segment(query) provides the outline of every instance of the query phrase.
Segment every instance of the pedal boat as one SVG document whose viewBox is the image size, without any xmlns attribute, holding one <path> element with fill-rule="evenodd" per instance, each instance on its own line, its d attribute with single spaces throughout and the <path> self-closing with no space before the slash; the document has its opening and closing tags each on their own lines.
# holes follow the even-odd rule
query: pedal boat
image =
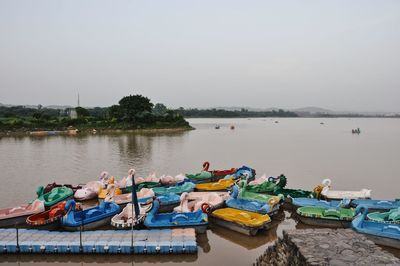
<svg viewBox="0 0 400 266">
<path fill-rule="evenodd" d="M 211 173 L 212 175 L 213 180 L 215 181 L 219 179 L 223 178 L 228 175 L 232 175 L 236 173 L 237 169 L 235 168 L 233 168 L 225 170 L 209 170 L 210 163 L 208 161 L 203 163 L 203 171 L 207 171 Z"/>
<path fill-rule="evenodd" d="M 252 212 L 263 214 L 267 214 L 271 216 L 275 214 L 279 211 L 282 201 L 282 198 L 277 196 L 270 196 L 269 200 L 265 202 L 255 201 L 257 200 L 251 200 L 239 198 L 239 189 L 237 185 L 233 186 L 231 194 L 229 198 L 226 202 L 226 205 L 231 208 Z"/>
<path fill-rule="evenodd" d="M 34 214 L 30 216 L 26 219 L 26 223 L 30 226 L 35 229 L 44 230 L 54 230 L 59 228 L 61 219 L 65 214 L 65 206 L 66 202 L 64 201 L 63 201 L 52 207 L 49 210 L 35 214 Z M 77 211 L 81 210 L 81 206 L 77 203 L 76 208 Z"/>
<path fill-rule="evenodd" d="M 205 233 L 207 228 L 208 222 L 208 216 L 201 210 L 193 212 L 186 212 L 178 213 L 174 212 L 170 213 L 158 213 L 160 203 L 158 199 L 154 199 L 152 209 L 148 213 L 144 221 L 145 226 L 150 229 L 173 228 L 183 228 L 187 227 L 191 228 L 195 228 L 197 233 Z"/>
<path fill-rule="evenodd" d="M 369 220 L 381 223 L 396 224 L 400 224 L 400 208 L 395 208 L 397 209 L 391 209 L 390 211 L 386 212 L 374 212 L 367 214 L 367 216 L 368 220 Z"/>
<path fill-rule="evenodd" d="M 44 193 L 46 193 L 50 192 L 53 188 L 60 187 L 67 187 L 72 189 L 74 193 L 79 189 L 80 189 L 84 186 L 80 185 L 74 186 L 70 184 L 57 184 L 56 182 L 52 182 L 54 183 L 47 184 L 45 188 L 44 189 Z"/>
<path fill-rule="evenodd" d="M 349 200 L 358 199 L 367 199 L 371 198 L 371 190 L 367 189 L 362 189 L 359 191 L 348 191 L 330 190 L 331 183 L 331 179 L 324 179 L 322 183 L 323 184 L 318 186 L 314 189 L 315 193 L 316 191 L 317 197 L 323 197 L 330 200 L 332 199 L 336 199 L 340 200 L 345 198 L 346 199 L 351 199 Z"/>
<path fill-rule="evenodd" d="M 63 187 L 59 187 L 53 188 L 50 192 L 46 193 L 44 193 L 44 188 L 43 186 L 39 186 L 36 193 L 37 193 L 38 199 L 44 202 L 44 204 L 45 208 L 49 208 L 54 205 L 62 201 L 64 201 L 72 197 L 73 196 L 73 192 L 71 188 Z"/>
<path fill-rule="evenodd" d="M 354 209 L 336 208 L 332 208 L 310 207 L 300 207 L 296 211 L 301 222 L 305 224 L 316 226 L 326 227 L 333 228 L 346 228 L 351 227 L 351 222 L 355 214 Z"/>
<path fill-rule="evenodd" d="M 177 194 L 181 194 L 184 192 L 191 192 L 194 190 L 195 186 L 195 184 L 191 182 L 182 183 L 184 184 L 168 187 L 156 187 L 152 188 L 152 189 L 156 195 L 156 196 L 168 194 L 172 193 Z"/>
<path fill-rule="evenodd" d="M 106 196 L 104 200 L 106 202 L 113 202 L 117 204 L 122 208 L 132 201 L 132 193 L 127 193 L 116 195 L 115 194 L 116 187 L 115 184 L 109 184 L 107 188 L 107 192 Z M 155 194 L 154 193 L 151 189 L 144 188 L 137 192 L 137 198 L 139 203 L 147 203 L 152 200 Z"/>
<path fill-rule="evenodd" d="M 261 183 L 259 183 L 258 179 L 254 179 L 256 180 L 250 182 L 247 186 L 247 191 L 251 192 L 260 193 L 273 193 L 275 190 L 280 189 L 285 187 L 287 183 L 287 181 L 286 177 L 282 174 L 276 178 L 272 177 L 269 177 L 268 180 Z M 262 179 L 261 176 L 260 179 Z"/>
<path fill-rule="evenodd" d="M 205 171 L 201 171 L 201 172 L 194 174 L 188 174 L 184 175 L 189 179 L 189 181 L 197 184 L 211 182 L 213 177 L 211 172 Z"/>
<path fill-rule="evenodd" d="M 351 201 L 350 205 L 355 208 L 362 205 L 367 208 L 369 212 L 376 211 L 389 210 L 391 209 L 400 208 L 400 199 L 392 200 L 394 201 L 384 200 L 380 200 L 362 199 L 358 199 L 360 200 L 355 200 Z"/>
<path fill-rule="evenodd" d="M 213 209 L 221 208 L 224 204 L 225 201 L 229 196 L 228 192 L 189 192 L 191 193 L 183 192 L 180 198 L 180 205 L 174 208 L 174 212 L 194 212 L 200 210 L 203 204 L 207 203 L 206 204 Z"/>
<path fill-rule="evenodd" d="M 195 185 L 195 189 L 199 191 L 225 191 L 236 183 L 233 177 L 226 179 L 220 179 L 219 181 L 215 182 L 206 183 L 198 184 Z"/>
<path fill-rule="evenodd" d="M 223 208 L 213 211 L 210 215 L 210 222 L 240 233 L 252 236 L 256 235 L 260 231 L 269 229 L 271 224 L 271 219 L 268 214 L 263 215 L 258 213 L 252 212 L 231 208 Z"/>
<path fill-rule="evenodd" d="M 27 218 L 31 215 L 43 212 L 45 209 L 44 202 L 40 200 L 36 199 L 30 204 L 26 205 L 22 205 L 10 208 L 6 208 L 0 209 L 0 227 L 5 227 L 14 226 L 25 223 Z"/>
<path fill-rule="evenodd" d="M 75 200 L 68 200 L 65 206 L 65 210 L 66 214 L 62 218 L 61 223 L 63 228 L 68 231 L 79 231 L 82 225 L 82 230 L 93 230 L 97 228 L 105 225 L 109 225 L 112 217 L 117 214 L 121 211 L 119 206 L 115 203 L 111 202 L 101 202 L 98 206 L 86 209 L 82 211 L 76 211 L 75 204 L 76 206 Z"/>
<path fill-rule="evenodd" d="M 315 207 L 328 208 L 326 209 L 332 208 L 344 207 L 343 208 L 349 207 L 349 205 L 351 201 L 346 199 L 342 200 L 332 200 L 330 201 L 322 200 L 314 198 L 293 198 L 292 200 L 292 204 L 295 208 L 306 207 Z"/>
<path fill-rule="evenodd" d="M 273 195 L 258 193 L 252 192 L 247 190 L 247 186 L 246 181 L 243 180 L 239 182 L 239 191 L 238 198 L 241 199 L 249 200 L 254 201 L 258 201 L 262 203 L 267 203 L 270 199 L 274 197 L 279 197 L 282 201 L 284 198 L 282 194 L 280 194 L 275 196 Z"/>
<path fill-rule="evenodd" d="M 112 176 L 111 176 L 108 183 L 106 188 L 100 188 L 100 190 L 98 194 L 98 199 L 101 201 L 105 199 L 107 195 L 108 188 L 110 185 L 114 185 L 114 195 L 121 195 L 122 193 L 121 189 L 115 185 L 115 178 Z"/>
<path fill-rule="evenodd" d="M 109 180 L 109 176 L 107 172 L 103 171 L 100 176 L 100 177 L 99 181 L 91 181 L 86 184 L 80 189 L 77 190 L 74 194 L 74 199 L 80 201 L 95 199 L 97 198 L 101 188 L 106 188 L 107 185 Z"/>
<path fill-rule="evenodd" d="M 173 212 L 174 208 L 180 205 L 180 196 L 176 194 L 172 193 L 168 193 L 170 194 L 166 194 L 157 196 L 157 198 L 160 202 L 160 206 L 158 212 L 161 213 L 169 212 Z"/>
<path fill-rule="evenodd" d="M 152 205 L 150 204 L 139 204 L 139 208 L 140 212 L 138 216 L 138 218 L 136 218 L 135 211 L 132 204 L 128 203 L 124 208 L 121 213 L 117 214 L 111 218 L 111 226 L 115 227 L 117 229 L 130 229 L 142 223 L 144 223 L 143 222 L 148 211 L 151 209 Z"/>
<path fill-rule="evenodd" d="M 361 205 L 355 209 L 357 215 L 352 222 L 352 227 L 356 232 L 364 234 L 372 241 L 380 245 L 387 246 L 399 249 L 400 245 L 400 224 L 391 224 L 383 223 L 367 220 L 366 221 L 366 217 L 368 213 L 368 209 Z"/>
<path fill-rule="evenodd" d="M 161 185 L 166 186 L 171 186 L 179 184 L 184 182 L 186 178 L 187 177 L 182 174 L 180 174 L 174 177 L 173 176 L 163 175 L 160 177 L 160 181 Z"/>
</svg>

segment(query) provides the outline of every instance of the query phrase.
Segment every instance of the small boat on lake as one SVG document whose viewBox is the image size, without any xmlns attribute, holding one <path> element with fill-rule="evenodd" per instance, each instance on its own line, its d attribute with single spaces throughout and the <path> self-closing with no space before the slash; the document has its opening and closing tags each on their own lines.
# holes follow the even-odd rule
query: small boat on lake
<svg viewBox="0 0 400 266">
<path fill-rule="evenodd" d="M 391 247 L 399 249 L 400 245 L 400 224 L 391 224 L 383 223 L 367 220 L 366 221 L 366 217 L 368 213 L 368 209 L 361 205 L 355 209 L 357 215 L 352 222 L 352 228 L 359 233 L 365 234 L 368 238 L 377 244 Z"/>
<path fill-rule="evenodd" d="M 35 229 L 49 230 L 53 230 L 59 228 L 61 219 L 65 214 L 65 206 L 66 202 L 64 201 L 65 202 L 61 202 L 54 206 L 50 208 L 50 210 L 31 215 L 26 219 L 26 223 Z M 81 210 L 81 206 L 77 203 L 76 208 L 77 211 Z"/>
<path fill-rule="evenodd" d="M 367 214 L 367 218 L 372 221 L 383 223 L 394 224 L 400 224 L 400 208 L 395 208 L 397 209 L 391 209 L 390 211 L 386 212 L 375 212 Z"/>
<path fill-rule="evenodd" d="M 100 188 L 100 191 L 98 193 L 98 198 L 99 200 L 103 200 L 107 197 L 107 193 L 108 189 L 107 188 L 111 185 L 113 185 L 113 191 L 114 195 L 121 195 L 122 193 L 121 189 L 114 184 L 115 182 L 115 180 L 113 176 L 111 176 L 108 183 L 106 188 Z"/>
<path fill-rule="evenodd" d="M 282 200 L 284 199 L 283 195 L 281 194 L 276 196 L 267 194 L 258 193 L 250 191 L 247 190 L 247 186 L 246 181 L 242 180 L 243 181 L 240 181 L 238 185 L 240 189 L 239 188 L 239 193 L 238 198 L 243 199 L 254 201 L 258 201 L 262 203 L 264 203 L 268 202 L 271 198 L 278 197 Z"/>
<path fill-rule="evenodd" d="M 225 201 L 229 196 L 228 192 L 191 192 L 189 193 L 185 192 L 181 194 L 180 205 L 174 208 L 174 212 L 194 212 L 200 210 L 205 203 L 213 209 L 216 209 L 222 207 Z"/>
<path fill-rule="evenodd" d="M 226 205 L 231 208 L 243 210 L 251 212 L 254 212 L 262 214 L 267 214 L 271 216 L 275 214 L 279 211 L 282 200 L 282 198 L 277 196 L 271 196 L 268 201 L 264 202 L 253 200 L 239 198 L 239 189 L 236 185 L 232 187 L 232 191 L 230 197 L 226 201 Z"/>
<path fill-rule="evenodd" d="M 125 208 L 122 211 L 122 212 L 112 217 L 111 221 L 111 225 L 116 228 L 119 229 L 130 229 L 142 223 L 143 222 L 148 211 L 151 209 L 152 205 L 150 204 L 139 204 L 139 208 L 140 212 L 137 218 L 136 219 L 135 210 L 132 204 L 127 204 Z"/>
<path fill-rule="evenodd" d="M 68 200 L 65 206 L 66 215 L 62 217 L 61 223 L 63 228 L 69 231 L 79 231 L 82 225 L 82 230 L 92 230 L 105 225 L 109 225 L 112 217 L 117 214 L 121 211 L 119 206 L 115 203 L 111 202 L 101 202 L 98 206 L 86 209 L 82 211 L 76 211 L 76 204 L 74 200 Z"/>
<path fill-rule="evenodd" d="M 225 179 L 221 179 L 216 182 L 214 182 L 198 184 L 195 185 L 196 190 L 201 191 L 224 191 L 226 190 L 235 184 L 235 181 L 232 176 L 231 178 Z"/>
<path fill-rule="evenodd" d="M 233 168 L 225 170 L 209 170 L 210 163 L 206 161 L 206 162 L 203 163 L 203 170 L 200 172 L 196 174 L 186 174 L 186 176 L 191 182 L 198 183 L 202 183 L 213 182 L 218 181 L 218 180 L 223 178 L 228 175 L 232 175 L 236 173 L 237 169 Z"/>
<path fill-rule="evenodd" d="M 317 226 L 327 227 L 334 228 L 347 228 L 351 226 L 351 222 L 355 214 L 354 209 L 336 208 L 309 207 L 300 207 L 296 211 L 301 222 L 305 224 Z"/>
<path fill-rule="evenodd" d="M 188 174 L 184 175 L 191 181 L 189 182 L 198 183 L 202 183 L 211 182 L 213 176 L 212 176 L 211 172 L 205 171 L 201 171 L 201 172 L 194 174 Z"/>
<path fill-rule="evenodd" d="M 157 198 L 160 202 L 160 206 L 158 211 L 159 213 L 168 212 L 172 212 L 175 207 L 179 206 L 180 202 L 180 196 L 177 194 L 171 193 L 167 193 L 169 194 L 159 195 L 158 194 Z"/>
<path fill-rule="evenodd" d="M 44 202 L 44 207 L 48 208 L 60 202 L 68 199 L 72 197 L 73 196 L 73 192 L 71 188 L 63 187 L 59 187 L 53 188 L 50 192 L 46 193 L 44 193 L 44 188 L 43 186 L 39 186 L 36 193 L 37 193 L 38 199 Z"/>
<path fill-rule="evenodd" d="M 106 196 L 104 200 L 106 202 L 114 202 L 120 206 L 122 208 L 132 201 L 132 195 L 131 193 L 127 193 L 116 195 L 115 194 L 116 187 L 115 184 L 109 184 L 107 187 L 107 192 Z M 139 203 L 146 203 L 150 201 L 151 202 L 153 197 L 155 196 L 154 192 L 150 189 L 146 188 L 144 188 L 137 192 L 137 198 Z"/>
<path fill-rule="evenodd" d="M 25 223 L 27 218 L 31 215 L 43 212 L 45 209 L 44 202 L 40 200 L 36 199 L 30 204 L 26 205 L 15 206 L 17 207 L 6 208 L 0 209 L 0 227 L 17 226 L 15 225 L 23 224 Z"/>
<path fill-rule="evenodd" d="M 367 189 L 362 189 L 359 191 L 345 191 L 331 190 L 330 188 L 331 184 L 331 180 L 329 179 L 325 179 L 322 181 L 322 185 L 317 186 L 313 191 L 317 193 L 317 198 L 322 197 L 328 199 L 352 199 L 350 200 L 357 199 L 367 199 L 371 198 L 371 190 Z"/>
<path fill-rule="evenodd" d="M 106 188 L 107 185 L 109 180 L 109 176 L 108 172 L 104 171 L 103 171 L 100 176 L 99 181 L 91 181 L 86 184 L 80 189 L 77 190 L 74 194 L 74 198 L 79 201 L 83 201 L 97 198 L 100 191 L 100 189 Z"/>
<path fill-rule="evenodd" d="M 195 184 L 191 182 L 182 183 L 184 184 L 168 187 L 156 187 L 152 188 L 152 189 L 156 195 L 156 196 L 168 194 L 172 193 L 177 194 L 181 194 L 184 192 L 191 192 L 194 190 L 195 186 Z"/>
<path fill-rule="evenodd" d="M 176 176 L 175 177 L 166 175 L 161 176 L 160 179 L 160 183 L 164 186 L 172 186 L 177 184 L 180 183 L 184 182 L 186 178 L 187 177 L 182 174 L 180 174 Z"/>
<path fill-rule="evenodd" d="M 246 235 L 252 236 L 256 235 L 259 231 L 269 229 L 271 222 L 271 218 L 266 214 L 264 215 L 257 213 L 247 211 L 231 208 L 222 208 L 211 212 L 210 216 L 210 222 L 214 223 L 221 226 Z"/>
<path fill-rule="evenodd" d="M 74 185 L 68 184 L 58 184 L 55 182 L 48 184 L 44 187 L 44 193 L 46 193 L 50 192 L 53 188 L 60 187 L 67 187 L 72 189 L 74 193 L 75 192 L 77 192 L 75 191 L 82 188 L 82 185 L 72 186 Z"/>
<path fill-rule="evenodd" d="M 248 182 L 250 183 L 246 186 L 246 190 L 251 192 L 260 193 L 273 193 L 275 190 L 280 189 L 285 187 L 287 183 L 287 179 L 286 178 L 283 174 L 275 178 L 273 177 L 269 177 L 266 182 L 263 178 L 259 178 L 263 180 L 261 180 L 255 179 L 254 181 Z"/>
<path fill-rule="evenodd" d="M 293 198 L 292 200 L 292 204 L 295 208 L 306 207 L 315 207 L 328 208 L 326 209 L 332 208 L 336 208 L 340 207 L 344 208 L 349 207 L 349 205 L 351 201 L 346 199 L 342 200 L 330 200 L 332 201 L 321 200 L 314 198 Z"/>
<path fill-rule="evenodd" d="M 373 211 L 377 211 L 388 210 L 398 208 L 400 208 L 400 199 L 392 200 L 393 201 L 386 200 L 382 200 L 362 199 L 359 199 L 351 201 L 350 205 L 353 207 L 363 206 L 367 208 L 370 212 Z"/>
<path fill-rule="evenodd" d="M 174 212 L 170 213 L 158 213 L 158 211 L 160 206 L 159 199 L 154 199 L 152 209 L 148 213 L 144 221 L 145 226 L 150 229 L 173 228 L 182 228 L 186 227 L 195 228 L 198 233 L 205 233 L 208 223 L 208 219 L 207 214 L 200 210 L 193 212 L 186 212 L 178 213 Z"/>
<path fill-rule="evenodd" d="M 225 170 L 209 170 L 210 163 L 208 161 L 203 163 L 203 171 L 206 171 L 211 172 L 212 176 L 217 180 L 221 178 L 223 178 L 228 175 L 232 175 L 236 173 L 237 169 L 235 168 L 233 168 Z"/>
</svg>

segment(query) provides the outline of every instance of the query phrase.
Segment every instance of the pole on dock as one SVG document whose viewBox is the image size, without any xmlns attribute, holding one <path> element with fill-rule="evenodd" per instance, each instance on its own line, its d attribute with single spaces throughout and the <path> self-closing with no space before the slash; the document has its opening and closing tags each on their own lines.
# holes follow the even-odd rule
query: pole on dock
<svg viewBox="0 0 400 266">
<path fill-rule="evenodd" d="M 19 232 L 17 224 L 15 225 L 16 227 L 16 250 L 18 253 L 20 248 L 19 247 Z"/>
<path fill-rule="evenodd" d="M 137 195 L 136 191 L 136 187 L 134 177 L 134 175 L 132 175 L 132 190 L 131 195 L 132 195 L 131 199 L 132 209 L 132 215 L 131 234 L 131 249 L 133 252 L 133 229 L 135 218 L 137 221 L 140 210 L 139 209 Z M 134 209 L 135 211 L 135 216 L 134 218 L 133 211 Z"/>
<path fill-rule="evenodd" d="M 80 248 L 80 253 L 83 253 L 83 246 L 82 239 L 83 223 L 83 217 L 81 217 L 80 232 L 80 245 L 79 250 Z"/>
</svg>

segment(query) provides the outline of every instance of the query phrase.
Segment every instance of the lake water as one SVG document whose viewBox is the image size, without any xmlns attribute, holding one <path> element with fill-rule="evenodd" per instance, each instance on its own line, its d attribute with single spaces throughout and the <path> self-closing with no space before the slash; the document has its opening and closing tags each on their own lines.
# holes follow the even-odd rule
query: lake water
<svg viewBox="0 0 400 266">
<path fill-rule="evenodd" d="M 154 172 L 158 175 L 198 172 L 205 160 L 211 163 L 210 169 L 223 169 L 245 165 L 255 168 L 258 176 L 264 173 L 275 176 L 284 173 L 288 179 L 288 187 L 311 190 L 325 178 L 331 178 L 333 189 L 346 190 L 358 190 L 362 188 L 372 188 L 372 197 L 383 199 L 399 198 L 400 172 L 400 119 L 310 118 L 261 118 L 259 119 L 190 119 L 189 121 L 197 130 L 171 133 L 139 133 L 96 135 L 85 135 L 73 137 L 58 136 L 44 137 L 0 137 L 0 166 L 1 172 L 0 207 L 5 207 L 29 201 L 35 197 L 35 190 L 38 185 L 55 181 L 59 183 L 83 183 L 96 179 L 101 171 L 105 170 L 118 178 L 126 175 L 129 168 L 135 168 L 138 175 L 142 176 Z M 142 265 L 161 262 L 165 265 L 216 265 L 217 263 L 235 265 L 249 265 L 281 234 L 283 230 L 303 226 L 290 219 L 290 212 L 285 212 L 280 216 L 281 221 L 271 230 L 256 237 L 250 238 L 222 228 L 214 228 L 198 238 L 200 246 L 198 255 L 160 256 L 50 256 L 13 255 L 0 256 L 0 263 L 19 265 L 79 265 L 106 264 L 115 263 L 122 265 Z M 351 129 L 359 127 L 362 131 L 360 135 L 351 134 Z M 215 129 L 215 125 L 221 125 L 220 129 Z M 231 130 L 229 125 L 234 125 L 235 129 Z"/>
</svg>

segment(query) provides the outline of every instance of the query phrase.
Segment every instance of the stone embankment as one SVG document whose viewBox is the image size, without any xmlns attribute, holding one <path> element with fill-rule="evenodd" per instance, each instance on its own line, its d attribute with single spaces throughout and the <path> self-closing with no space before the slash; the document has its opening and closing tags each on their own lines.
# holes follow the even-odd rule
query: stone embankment
<svg viewBox="0 0 400 266">
<path fill-rule="evenodd" d="M 383 250 L 364 236 L 355 232 L 350 229 L 307 229 L 303 230 L 292 230 L 283 232 L 283 237 L 276 241 L 275 245 L 270 247 L 259 257 L 254 265 L 260 266 L 269 265 L 400 265 L 400 260 L 391 254 Z"/>
</svg>

